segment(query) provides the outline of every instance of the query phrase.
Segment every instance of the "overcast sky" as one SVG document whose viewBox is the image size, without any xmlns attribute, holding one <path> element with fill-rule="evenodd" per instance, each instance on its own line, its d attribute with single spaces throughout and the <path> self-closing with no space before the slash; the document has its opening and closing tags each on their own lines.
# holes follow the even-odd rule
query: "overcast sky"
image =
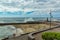
<svg viewBox="0 0 60 40">
<path fill-rule="evenodd" d="M 55 17 L 60 17 L 59 14 L 60 16 L 60 0 L 0 0 L 0 17 L 41 17 L 39 16 L 45 17 L 49 16 L 50 9 L 52 11 L 52 15 Z"/>
</svg>

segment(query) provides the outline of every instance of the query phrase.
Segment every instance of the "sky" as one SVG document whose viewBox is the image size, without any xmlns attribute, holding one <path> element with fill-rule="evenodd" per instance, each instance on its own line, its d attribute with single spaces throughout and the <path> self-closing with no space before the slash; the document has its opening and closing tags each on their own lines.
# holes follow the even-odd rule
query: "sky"
<svg viewBox="0 0 60 40">
<path fill-rule="evenodd" d="M 51 9 L 52 16 L 53 15 L 55 17 L 60 17 L 60 0 L 0 0 L 0 17 L 48 17 L 49 15 Z"/>
</svg>

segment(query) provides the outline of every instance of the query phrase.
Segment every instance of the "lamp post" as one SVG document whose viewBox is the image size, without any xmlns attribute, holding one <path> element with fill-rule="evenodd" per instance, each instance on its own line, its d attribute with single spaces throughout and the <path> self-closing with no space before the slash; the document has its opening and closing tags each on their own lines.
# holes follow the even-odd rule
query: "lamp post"
<svg viewBox="0 0 60 40">
<path fill-rule="evenodd" d="M 51 28 L 52 16 L 51 9 L 49 15 L 50 13 L 50 28 Z"/>
</svg>

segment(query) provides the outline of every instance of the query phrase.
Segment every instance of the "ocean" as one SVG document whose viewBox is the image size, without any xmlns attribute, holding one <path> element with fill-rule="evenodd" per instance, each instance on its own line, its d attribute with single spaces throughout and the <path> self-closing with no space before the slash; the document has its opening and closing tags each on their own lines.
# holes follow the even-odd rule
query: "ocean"
<svg viewBox="0 0 60 40">
<path fill-rule="evenodd" d="M 47 17 L 0 17 L 0 23 L 23 23 L 29 21 L 38 21 L 47 20 Z M 54 17 L 51 19 L 57 19 L 55 20 L 60 21 L 60 17 Z M 50 19 L 49 16 L 48 19 Z"/>
</svg>

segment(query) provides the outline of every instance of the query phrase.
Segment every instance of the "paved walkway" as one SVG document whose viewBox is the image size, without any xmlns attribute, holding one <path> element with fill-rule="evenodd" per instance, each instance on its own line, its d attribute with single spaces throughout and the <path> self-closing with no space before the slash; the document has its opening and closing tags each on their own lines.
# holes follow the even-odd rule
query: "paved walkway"
<svg viewBox="0 0 60 40">
<path fill-rule="evenodd" d="M 8 39 L 9 40 L 28 40 L 28 36 L 26 35 L 24 35 L 19 37 Z"/>
<path fill-rule="evenodd" d="M 35 39 L 38 40 L 43 40 L 41 36 L 42 36 L 42 33 L 37 33 L 39 34 L 34 35 Z M 45 31 L 48 32 L 60 32 L 60 28 L 59 27 L 51 30 Z"/>
</svg>

